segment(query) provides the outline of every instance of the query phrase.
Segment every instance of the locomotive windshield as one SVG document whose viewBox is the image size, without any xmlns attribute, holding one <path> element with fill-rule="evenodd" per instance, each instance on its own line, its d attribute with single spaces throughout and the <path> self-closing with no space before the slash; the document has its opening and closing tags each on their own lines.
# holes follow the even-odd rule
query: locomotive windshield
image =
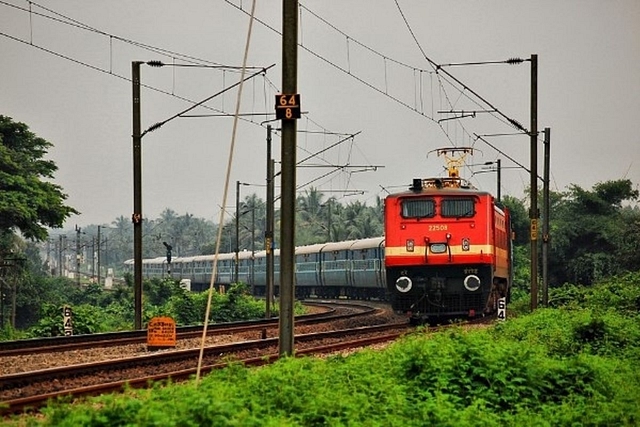
<svg viewBox="0 0 640 427">
<path fill-rule="evenodd" d="M 449 199 L 443 199 L 441 205 L 441 213 L 440 211 L 442 217 L 453 217 L 457 218 L 468 217 L 473 217 L 475 213 L 475 206 L 474 199 L 470 198 L 453 198 Z"/>
<path fill-rule="evenodd" d="M 435 202 L 433 199 L 419 198 L 412 198 L 403 200 L 402 205 L 402 218 L 430 218 L 435 216 Z"/>
</svg>

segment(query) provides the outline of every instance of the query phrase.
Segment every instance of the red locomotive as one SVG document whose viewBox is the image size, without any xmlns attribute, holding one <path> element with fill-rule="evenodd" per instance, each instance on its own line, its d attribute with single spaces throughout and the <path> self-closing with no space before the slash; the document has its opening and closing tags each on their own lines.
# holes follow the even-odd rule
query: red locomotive
<svg viewBox="0 0 640 427">
<path fill-rule="evenodd" d="M 459 159 L 448 158 L 449 177 L 414 179 L 409 191 L 387 196 L 385 204 L 385 261 L 387 286 L 392 305 L 396 311 L 408 313 L 415 319 L 428 320 L 447 318 L 473 317 L 497 312 L 498 299 L 509 296 L 512 274 L 511 229 L 508 209 L 499 205 L 491 194 L 474 188 L 459 176 L 458 169 L 465 155 L 474 151 L 470 148 L 450 148 L 438 150 L 438 154 L 458 153 Z"/>
</svg>

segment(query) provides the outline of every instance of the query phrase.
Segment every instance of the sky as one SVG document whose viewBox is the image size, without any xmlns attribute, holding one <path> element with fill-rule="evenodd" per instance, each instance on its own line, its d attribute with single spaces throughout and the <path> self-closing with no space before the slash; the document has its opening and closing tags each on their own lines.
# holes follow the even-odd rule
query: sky
<svg viewBox="0 0 640 427">
<path fill-rule="evenodd" d="M 298 86 L 303 114 L 298 121 L 297 180 L 302 195 L 312 187 L 344 203 L 359 201 L 373 206 L 378 198 L 408 188 L 414 178 L 444 175 L 444 159 L 433 150 L 450 147 L 474 147 L 460 174 L 478 188 L 496 193 L 497 174 L 483 164 L 501 159 L 501 194 L 524 199 L 530 183 L 530 138 L 508 123 L 511 118 L 529 130 L 531 113 L 531 55 L 538 55 L 537 130 L 550 129 L 551 191 L 565 191 L 573 184 L 589 190 L 598 182 L 629 178 L 637 189 L 640 182 L 640 3 L 636 0 L 486 0 L 429 0 L 344 1 L 308 0 L 299 4 Z M 166 209 L 218 222 L 221 207 L 234 210 L 237 180 L 247 184 L 240 187 L 241 199 L 253 193 L 265 200 L 267 122 L 274 126 L 273 153 L 279 171 L 280 143 L 279 122 L 274 121 L 275 96 L 282 86 L 282 3 L 275 0 L 257 0 L 254 23 L 250 27 L 251 0 L 132 1 L 60 0 L 0 0 L 0 114 L 27 124 L 34 133 L 53 144 L 46 157 L 58 164 L 55 180 L 68 196 L 66 203 L 82 213 L 68 218 L 64 228 L 110 223 L 120 216 L 129 218 L 133 211 L 132 111 L 131 62 L 158 60 L 170 65 L 160 68 L 141 65 L 142 130 L 173 117 L 212 95 L 213 99 L 145 134 L 142 140 L 142 216 L 154 220 Z M 245 81 L 239 103 L 238 87 L 227 89 L 240 80 L 245 49 L 247 53 L 245 78 L 272 65 L 267 71 Z M 543 176 L 543 135 L 538 136 L 538 174 Z M 518 65 L 504 64 L 509 57 L 528 60 Z M 229 179 L 226 201 L 224 192 L 229 162 Z M 241 115 L 237 123 L 232 116 L 237 108 Z"/>
</svg>

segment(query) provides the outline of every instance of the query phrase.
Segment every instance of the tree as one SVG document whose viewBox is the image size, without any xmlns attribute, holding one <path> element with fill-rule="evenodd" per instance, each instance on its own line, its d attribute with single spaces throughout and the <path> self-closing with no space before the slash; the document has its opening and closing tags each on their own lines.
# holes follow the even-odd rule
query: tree
<svg viewBox="0 0 640 427">
<path fill-rule="evenodd" d="M 527 208 L 522 201 L 512 196 L 507 195 L 502 199 L 503 204 L 509 209 L 511 217 L 511 223 L 512 229 L 515 234 L 515 239 L 514 244 L 519 245 L 524 245 L 529 244 L 530 235 L 529 232 L 530 222 Z"/>
<path fill-rule="evenodd" d="M 53 161 L 43 159 L 52 144 L 30 132 L 26 124 L 14 122 L 11 118 L 0 115 L 0 231 L 20 231 L 25 238 L 43 241 L 48 237 L 47 227 L 60 228 L 69 216 L 79 212 L 63 203 L 68 196 L 62 192 L 62 187 L 46 180 L 53 179 L 57 167 Z"/>
<path fill-rule="evenodd" d="M 639 236 L 638 227 L 640 221 L 637 210 L 622 208 L 624 201 L 636 201 L 639 195 L 638 190 L 634 190 L 630 180 L 617 180 L 595 184 L 592 191 L 585 190 L 576 185 L 572 185 L 561 201 L 554 206 L 551 224 L 552 232 L 552 247 L 549 266 L 550 277 L 560 284 L 567 282 L 579 283 L 589 285 L 598 279 L 630 269 L 637 269 L 635 250 L 637 247 L 635 242 L 630 241 L 630 236 Z"/>
</svg>

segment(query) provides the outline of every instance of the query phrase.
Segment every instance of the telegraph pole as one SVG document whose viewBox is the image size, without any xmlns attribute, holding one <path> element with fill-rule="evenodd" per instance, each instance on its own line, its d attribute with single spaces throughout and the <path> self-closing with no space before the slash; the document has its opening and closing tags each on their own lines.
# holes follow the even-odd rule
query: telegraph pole
<svg viewBox="0 0 640 427">
<path fill-rule="evenodd" d="M 140 81 L 140 65 L 143 63 L 139 61 L 132 61 L 133 111 L 133 165 L 134 195 L 132 220 L 134 231 L 134 293 L 135 329 L 138 330 L 142 329 L 142 192 L 141 183 L 142 179 L 141 144 L 141 114 Z"/>
<path fill-rule="evenodd" d="M 239 210 L 240 198 L 240 181 L 236 181 L 236 192 L 235 223 L 235 270 L 234 275 L 236 284 L 239 283 L 239 220 L 240 214 Z"/>
<path fill-rule="evenodd" d="M 496 161 L 497 167 L 497 201 L 501 203 L 501 159 L 497 159 Z"/>
<path fill-rule="evenodd" d="M 59 235 L 59 242 L 58 263 L 58 276 L 62 277 L 63 273 L 62 270 L 63 270 L 62 266 L 63 262 L 63 235 Z"/>
<path fill-rule="evenodd" d="M 542 264 L 543 286 L 543 305 L 548 308 L 548 256 L 550 237 L 549 235 L 550 229 L 549 225 L 550 217 L 549 177 L 550 173 L 550 128 L 546 127 L 544 130 L 544 149 L 543 196 L 543 218 L 542 241 Z"/>
<path fill-rule="evenodd" d="M 274 279 L 274 253 L 273 255 L 274 244 L 274 162 L 272 158 L 272 129 L 271 125 L 267 125 L 267 170 L 266 174 L 267 184 L 267 188 L 265 238 L 266 262 L 266 297 L 265 318 L 271 318 L 271 303 L 273 299 Z"/>
<path fill-rule="evenodd" d="M 299 104 L 295 105 L 299 99 L 297 95 L 297 45 L 298 23 L 298 0 L 283 0 L 282 65 L 282 86 L 283 94 L 277 95 L 276 112 L 276 117 L 281 118 L 282 138 L 281 150 L 282 170 L 281 181 L 282 195 L 281 199 L 280 280 L 279 352 L 281 356 L 292 356 L 294 352 L 294 306 L 295 288 L 294 265 L 295 237 L 295 207 L 297 128 L 296 119 L 299 115 Z M 297 106 L 297 117 L 294 110 Z"/>
<path fill-rule="evenodd" d="M 81 228 L 76 225 L 75 227 L 76 235 L 76 277 L 77 275 L 76 282 L 78 287 L 79 287 L 81 283 L 80 276 L 80 263 L 81 259 L 80 250 L 80 240 Z"/>
<path fill-rule="evenodd" d="M 537 169 L 537 138 L 538 134 L 537 127 L 537 75 L 538 67 L 537 54 L 531 54 L 531 80 L 530 143 L 530 185 L 531 189 L 530 224 L 531 257 L 530 261 L 531 289 L 531 311 L 536 310 L 538 303 L 538 247 L 537 243 L 538 235 L 538 218 Z"/>
<path fill-rule="evenodd" d="M 96 240 L 95 236 L 92 236 L 92 240 L 91 265 L 91 270 L 92 280 L 95 280 L 95 266 L 96 268 L 95 261 L 95 255 L 96 257 L 95 248 L 95 240 Z"/>
<path fill-rule="evenodd" d="M 102 226 L 98 225 L 97 240 L 98 241 L 97 248 L 97 283 L 99 287 L 101 283 L 101 232 L 100 234 L 101 227 Z"/>
</svg>

